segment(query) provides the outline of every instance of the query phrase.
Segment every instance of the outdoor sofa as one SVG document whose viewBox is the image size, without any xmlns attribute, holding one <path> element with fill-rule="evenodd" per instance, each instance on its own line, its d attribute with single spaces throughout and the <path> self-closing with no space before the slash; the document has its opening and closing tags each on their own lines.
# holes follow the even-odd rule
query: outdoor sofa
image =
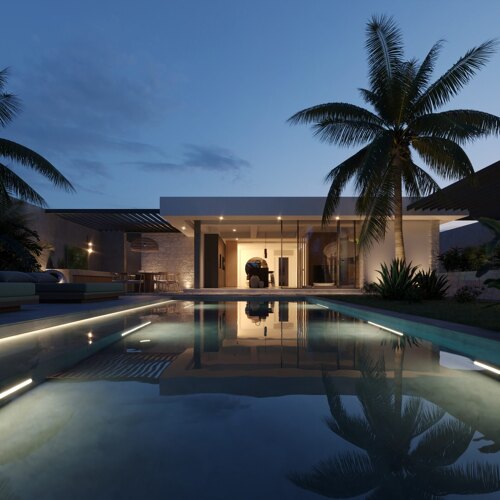
<svg viewBox="0 0 500 500">
<path fill-rule="evenodd" d="M 39 297 L 36 295 L 34 283 L 20 283 L 4 282 L 0 281 L 0 312 L 14 311 L 20 309 L 21 305 L 30 304 L 35 304 L 39 302 Z"/>
<path fill-rule="evenodd" d="M 27 295 L 31 291 L 33 296 L 37 297 L 41 303 L 54 302 L 83 302 L 114 299 L 125 293 L 123 284 L 119 283 L 59 283 L 60 277 L 50 272 L 24 273 L 13 271 L 0 271 L 0 284 L 3 284 L 4 293 L 6 297 L 13 294 L 20 294 L 23 289 Z"/>
</svg>

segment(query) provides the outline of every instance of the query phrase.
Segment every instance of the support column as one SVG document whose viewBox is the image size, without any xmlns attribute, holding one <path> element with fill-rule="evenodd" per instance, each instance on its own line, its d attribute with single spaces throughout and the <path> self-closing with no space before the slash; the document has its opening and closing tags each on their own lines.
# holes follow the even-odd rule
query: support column
<svg viewBox="0 0 500 500">
<path fill-rule="evenodd" d="M 202 235 L 201 230 L 201 220 L 195 220 L 194 223 L 194 288 L 197 289 L 201 288 L 201 257 L 202 259 L 201 250 Z"/>
</svg>

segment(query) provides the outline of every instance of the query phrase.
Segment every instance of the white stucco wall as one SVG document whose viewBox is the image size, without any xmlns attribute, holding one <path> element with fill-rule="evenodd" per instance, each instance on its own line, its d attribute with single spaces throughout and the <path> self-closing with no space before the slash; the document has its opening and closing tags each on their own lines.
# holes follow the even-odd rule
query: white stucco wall
<svg viewBox="0 0 500 500">
<path fill-rule="evenodd" d="M 437 221 L 404 221 L 403 226 L 403 233 L 406 256 L 406 261 L 419 266 L 425 270 L 435 268 L 438 250 L 439 226 Z M 365 282 L 372 282 L 377 280 L 378 276 L 376 271 L 380 269 L 380 264 L 383 262 L 389 263 L 394 257 L 394 235 L 393 224 L 392 221 L 389 225 L 384 242 L 376 243 L 370 251 L 363 254 L 363 274 Z"/>
</svg>

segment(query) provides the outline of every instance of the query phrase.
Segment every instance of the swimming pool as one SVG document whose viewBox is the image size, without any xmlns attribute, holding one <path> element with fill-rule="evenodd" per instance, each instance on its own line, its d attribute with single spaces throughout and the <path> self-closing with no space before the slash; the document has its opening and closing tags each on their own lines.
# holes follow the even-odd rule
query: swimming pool
<svg viewBox="0 0 500 500">
<path fill-rule="evenodd" d="M 23 380 L 33 379 L 26 392 L 0 408 L 0 498 L 39 499 L 97 499 L 174 498 L 254 499 L 258 498 L 309 499 L 326 497 L 359 498 L 431 498 L 431 494 L 448 498 L 498 498 L 500 487 L 500 385 L 496 376 L 480 369 L 459 347 L 410 335 L 403 331 L 388 331 L 334 311 L 322 302 L 274 302 L 241 302 L 199 303 L 176 301 L 131 313 L 0 340 L 0 392 Z M 498 343 L 490 341 L 491 350 L 498 350 Z"/>
</svg>

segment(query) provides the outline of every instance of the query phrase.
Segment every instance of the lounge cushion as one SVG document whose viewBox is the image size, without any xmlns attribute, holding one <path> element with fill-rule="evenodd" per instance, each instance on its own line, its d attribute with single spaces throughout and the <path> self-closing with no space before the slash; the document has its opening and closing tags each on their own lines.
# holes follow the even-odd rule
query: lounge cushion
<svg viewBox="0 0 500 500">
<path fill-rule="evenodd" d="M 35 296 L 35 284 L 31 283 L 10 283 L 2 282 L 0 285 L 0 298 L 11 297 L 18 297 Z"/>
<path fill-rule="evenodd" d="M 33 272 L 29 273 L 25 273 L 28 274 L 34 279 L 36 283 L 58 283 L 59 279 L 53 274 L 50 272 Z"/>
<path fill-rule="evenodd" d="M 27 273 L 16 271 L 0 271 L 0 282 L 19 283 L 34 283 L 35 279 L 31 275 Z"/>
<path fill-rule="evenodd" d="M 123 292 L 124 288 L 122 283 L 103 283 L 98 282 L 94 283 L 36 283 L 36 293 L 89 293 L 114 292 Z"/>
</svg>

